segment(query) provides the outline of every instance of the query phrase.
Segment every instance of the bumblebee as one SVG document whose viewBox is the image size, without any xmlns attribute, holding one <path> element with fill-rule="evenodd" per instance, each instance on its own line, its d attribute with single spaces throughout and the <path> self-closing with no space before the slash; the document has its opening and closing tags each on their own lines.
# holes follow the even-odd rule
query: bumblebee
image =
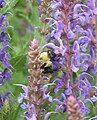
<svg viewBox="0 0 97 120">
<path fill-rule="evenodd" d="M 40 55 L 40 59 L 43 63 L 41 67 L 42 70 L 43 68 L 43 72 L 44 74 L 53 73 L 54 72 L 53 67 L 53 65 L 48 51 L 46 52 L 42 52 Z"/>
<path fill-rule="evenodd" d="M 40 59 L 45 63 L 46 63 L 45 67 L 53 65 L 52 64 L 52 63 L 49 56 L 48 52 L 42 52 L 40 55 Z"/>
</svg>

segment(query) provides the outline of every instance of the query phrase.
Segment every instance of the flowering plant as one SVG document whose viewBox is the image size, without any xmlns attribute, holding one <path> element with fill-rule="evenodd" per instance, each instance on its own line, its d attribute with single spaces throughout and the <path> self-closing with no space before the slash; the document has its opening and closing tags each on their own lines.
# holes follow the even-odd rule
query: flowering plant
<svg viewBox="0 0 97 120">
<path fill-rule="evenodd" d="M 96 120 L 97 118 L 97 59 L 97 34 L 96 36 L 97 28 L 97 0 L 36 0 L 24 0 L 26 1 L 18 0 L 1 0 L 0 3 L 0 67 L 0 120 L 4 120 L 8 119 L 13 120 L 60 120 Z M 12 17 L 8 16 L 12 12 Z M 11 94 L 12 99 L 8 97 Z M 18 96 L 18 102 L 16 101 Z M 10 81 L 11 77 L 13 79 Z M 9 27 L 14 28 L 10 29 Z M 12 39 L 10 42 L 10 38 Z"/>
<path fill-rule="evenodd" d="M 10 59 L 10 55 L 8 51 L 9 45 L 10 36 L 9 35 L 7 32 L 7 28 L 9 25 L 8 19 L 7 18 L 8 14 L 7 12 L 5 13 L 1 13 L 0 18 L 0 89 L 2 89 L 2 87 L 5 83 L 10 81 L 12 72 L 11 71 L 11 65 L 9 61 Z M 10 92 L 6 92 L 4 96 L 1 94 L 0 95 L 0 110 L 6 108 L 4 111 L 7 112 L 9 112 L 10 106 L 10 101 L 8 96 L 12 93 Z M 1 0 L 0 3 L 0 9 L 4 9 L 2 8 L 4 7 L 6 3 L 5 0 Z M 7 109 L 8 107 L 8 111 L 6 111 Z"/>
</svg>

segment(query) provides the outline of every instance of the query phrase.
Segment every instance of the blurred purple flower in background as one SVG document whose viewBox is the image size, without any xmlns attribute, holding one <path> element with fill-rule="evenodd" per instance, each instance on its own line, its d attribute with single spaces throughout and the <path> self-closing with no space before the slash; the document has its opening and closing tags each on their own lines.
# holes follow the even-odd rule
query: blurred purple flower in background
<svg viewBox="0 0 97 120">
<path fill-rule="evenodd" d="M 5 70 L 1 71 L 2 79 L 0 81 L 0 85 L 3 85 L 5 83 L 3 82 L 8 82 L 11 78 L 11 73 L 12 75 L 11 70 L 11 65 L 9 61 L 10 59 L 10 55 L 8 51 L 9 46 L 9 42 L 10 38 L 8 33 L 7 32 L 7 28 L 9 24 L 7 18 L 7 13 L 3 14 L 0 16 L 0 42 L 1 46 L 0 51 L 0 62 L 3 63 L 2 65 L 4 69 Z"/>
<path fill-rule="evenodd" d="M 9 82 L 11 79 L 12 72 L 11 71 L 11 65 L 9 61 L 10 59 L 10 55 L 8 51 L 9 46 L 9 42 L 10 38 L 8 33 L 7 32 L 7 28 L 9 25 L 9 23 L 7 17 L 8 13 L 2 13 L 2 12 L 1 10 L 0 19 L 0 86 L 1 88 L 3 84 L 4 85 L 5 82 Z M 2 109 L 4 112 L 5 113 L 11 112 L 10 111 L 11 100 L 10 102 L 9 94 L 10 96 L 11 94 L 10 90 L 9 92 L 7 92 L 3 95 L 0 94 L 0 110 Z M 3 9 L 4 5 L 5 7 L 6 2 L 5 0 L 0 0 L 0 9 Z"/>
<path fill-rule="evenodd" d="M 2 8 L 5 4 L 6 0 L 0 0 L 0 8 Z"/>
</svg>

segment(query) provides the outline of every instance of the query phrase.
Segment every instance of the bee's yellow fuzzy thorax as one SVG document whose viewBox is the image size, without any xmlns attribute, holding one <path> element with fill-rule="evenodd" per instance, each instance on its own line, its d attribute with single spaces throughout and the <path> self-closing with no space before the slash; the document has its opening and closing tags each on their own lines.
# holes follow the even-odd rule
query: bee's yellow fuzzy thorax
<svg viewBox="0 0 97 120">
<path fill-rule="evenodd" d="M 40 54 L 40 58 L 45 64 L 46 62 L 46 66 L 48 66 L 52 65 L 52 61 L 51 63 L 49 56 L 47 52 L 43 52 Z"/>
<path fill-rule="evenodd" d="M 50 59 L 47 52 L 42 52 L 40 55 L 40 59 L 44 61 L 45 62 L 50 60 Z"/>
</svg>

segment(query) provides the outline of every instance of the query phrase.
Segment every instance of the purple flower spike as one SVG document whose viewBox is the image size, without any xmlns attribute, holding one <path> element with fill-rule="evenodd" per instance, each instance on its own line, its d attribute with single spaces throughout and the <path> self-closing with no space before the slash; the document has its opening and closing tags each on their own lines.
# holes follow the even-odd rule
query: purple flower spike
<svg viewBox="0 0 97 120">
<path fill-rule="evenodd" d="M 2 10 L 1 11 L 0 18 L 0 67 L 1 65 L 0 72 L 0 87 L 1 87 L 3 86 L 5 82 L 9 82 L 11 80 L 12 74 L 11 69 L 11 65 L 9 61 L 10 59 L 10 55 L 8 51 L 9 45 L 9 40 L 10 38 L 7 32 L 7 28 L 9 25 L 9 23 L 7 17 L 7 13 L 2 13 Z M 9 112 L 11 103 L 9 96 L 11 93 L 12 92 L 6 92 L 5 95 L 1 95 L 0 93 L 0 111 L 3 107 L 3 109 L 5 113 L 8 112 Z M 0 0 L 0 9 L 3 9 L 1 8 L 3 8 L 6 3 L 6 0 Z"/>
<path fill-rule="evenodd" d="M 0 49 L 0 61 L 2 64 L 3 67 L 4 65 L 4 70 L 1 71 L 3 71 L 2 74 L 2 79 L 0 79 L 0 84 L 2 85 L 6 82 L 10 81 L 12 73 L 10 69 L 11 69 L 12 66 L 11 65 L 9 61 L 10 59 L 10 54 L 8 52 L 9 44 L 9 40 L 10 38 L 7 32 L 8 21 L 7 18 L 7 13 L 3 14 L 0 16 L 0 32 L 1 30 L 0 35 L 0 42 L 2 46 Z M 0 0 L 1 3 L 6 2 L 2 0 L 1 2 Z"/>
</svg>

